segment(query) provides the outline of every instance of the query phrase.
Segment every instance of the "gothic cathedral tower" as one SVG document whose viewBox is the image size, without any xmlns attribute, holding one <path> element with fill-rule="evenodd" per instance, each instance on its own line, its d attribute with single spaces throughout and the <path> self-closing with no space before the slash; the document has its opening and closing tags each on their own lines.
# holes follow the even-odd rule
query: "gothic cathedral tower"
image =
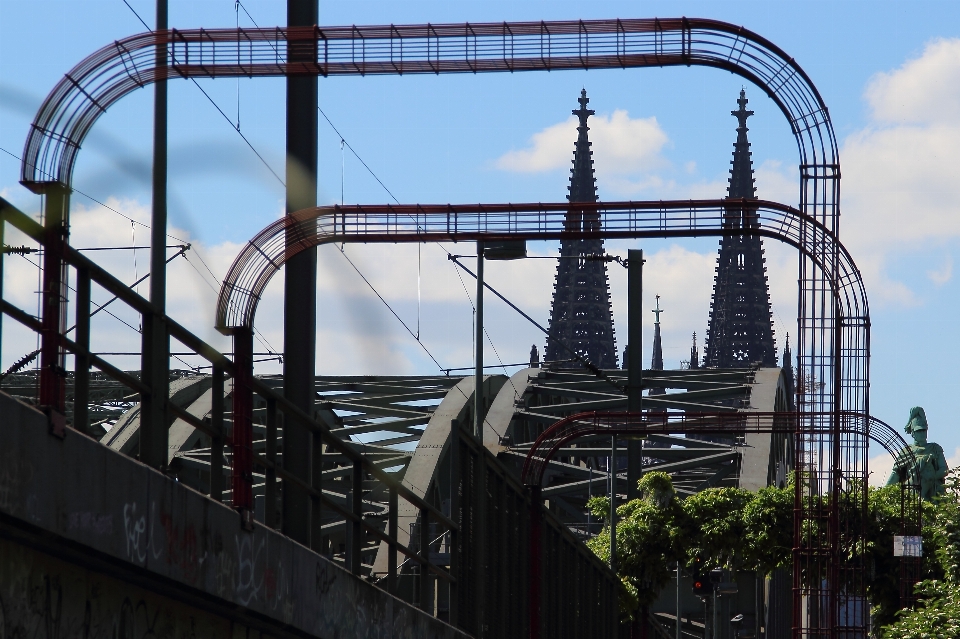
<svg viewBox="0 0 960 639">
<path fill-rule="evenodd" d="M 763 246 L 760 236 L 745 234 L 724 236 L 721 240 L 706 342 L 704 364 L 709 367 L 728 368 L 740 368 L 757 362 L 766 367 L 777 367 L 777 359 Z M 748 141 L 746 119 L 754 113 L 745 109 L 748 101 L 741 89 L 738 110 L 730 113 L 738 118 L 737 139 L 735 144 L 727 199 L 756 199 L 750 145 Z M 746 229 L 757 226 L 756 214 L 747 209 L 731 205 L 724 213 L 724 223 L 727 228 Z"/>
<path fill-rule="evenodd" d="M 603 240 L 599 238 L 582 239 L 562 239 L 549 323 L 549 335 L 545 351 L 544 363 L 572 360 L 569 348 L 597 367 L 606 369 L 617 368 L 617 358 L 609 286 L 605 261 L 596 258 L 604 254 Z M 572 112 L 580 118 L 570 181 L 568 200 L 572 205 L 566 215 L 565 228 L 570 231 L 589 231 L 600 227 L 599 213 L 589 205 L 598 202 L 591 147 L 588 137 L 587 118 L 596 112 L 586 108 L 589 100 L 584 89 L 579 99 L 580 108 Z M 579 363 L 570 363 L 563 366 L 579 367 Z"/>
</svg>

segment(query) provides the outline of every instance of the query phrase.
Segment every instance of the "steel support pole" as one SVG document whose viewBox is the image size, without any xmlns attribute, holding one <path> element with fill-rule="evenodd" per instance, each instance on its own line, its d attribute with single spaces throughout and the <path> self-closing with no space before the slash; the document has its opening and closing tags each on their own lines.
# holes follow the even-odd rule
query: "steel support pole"
<svg viewBox="0 0 960 639">
<path fill-rule="evenodd" d="M 3 298 L 4 269 L 5 258 L 6 254 L 4 236 L 5 238 L 5 222 L 0 218 L 0 300 L 4 299 Z M 4 313 L 0 312 L 0 360 L 2 360 L 3 344 L 2 334 Z"/>
<path fill-rule="evenodd" d="M 449 584 L 449 623 L 458 628 L 459 618 L 459 588 L 463 575 L 461 568 L 460 545 L 461 541 L 467 539 L 467 535 L 461 535 L 463 519 L 461 515 L 460 498 L 461 474 L 462 470 L 460 457 L 461 453 L 461 436 L 459 420 L 453 418 L 451 422 L 450 435 L 449 461 L 450 475 L 450 510 L 449 517 L 457 524 L 458 529 L 449 531 L 449 539 L 450 573 L 456 581 Z"/>
<path fill-rule="evenodd" d="M 363 487 L 363 468 L 361 460 L 355 460 L 352 465 L 350 500 L 351 513 L 359 519 L 350 522 L 351 535 L 348 540 L 349 544 L 347 550 L 347 568 L 355 575 L 359 575 L 361 568 L 361 553 L 363 545 L 364 533 L 363 527 L 360 522 L 363 517 L 362 501 Z"/>
<path fill-rule="evenodd" d="M 428 568 L 430 556 L 430 545 L 431 539 L 429 527 L 429 511 L 421 507 L 420 512 L 419 541 L 418 542 L 420 558 L 427 563 L 420 563 L 419 570 L 420 575 L 419 592 L 419 608 L 423 611 L 429 614 L 433 615 L 433 604 L 431 595 L 430 580 L 431 576 Z"/>
<path fill-rule="evenodd" d="M 214 364 L 212 369 L 211 428 L 215 434 L 211 439 L 210 478 L 210 497 L 217 501 L 223 502 L 223 457 L 224 435 L 224 371 L 221 365 Z"/>
<path fill-rule="evenodd" d="M 628 341 L 627 357 L 628 379 L 628 411 L 638 413 L 642 412 L 642 295 L 643 251 L 630 249 L 628 253 Z M 642 471 L 642 440 L 628 440 L 627 478 L 627 497 L 630 501 L 638 496 L 638 484 Z"/>
<path fill-rule="evenodd" d="M 40 407 L 47 413 L 51 433 L 60 437 L 64 436 L 66 427 L 65 412 L 65 353 L 60 341 L 66 327 L 67 277 L 66 265 L 63 259 L 63 248 L 67 241 L 69 224 L 69 190 L 59 186 L 51 186 L 44 193 L 44 206 L 45 247 L 43 256 L 41 321 L 42 325 L 41 339 L 39 401 Z"/>
<path fill-rule="evenodd" d="M 541 633 L 540 607 L 541 603 L 541 553 L 542 537 L 541 528 L 541 486 L 530 486 L 529 521 L 529 588 L 528 593 L 529 635 L 529 639 L 540 639 Z"/>
<path fill-rule="evenodd" d="M 162 470 L 166 468 L 168 455 L 166 405 L 169 393 L 169 338 L 163 317 L 144 314 L 142 324 L 142 341 L 143 363 L 140 377 L 151 392 L 141 399 L 140 423 L 140 461 L 152 467 Z M 150 302 L 165 315 L 167 202 L 167 130 L 168 108 L 167 83 L 164 68 L 167 64 L 166 44 L 158 44 L 156 51 L 157 80 L 154 86 L 154 127 L 152 181 L 152 203 L 150 269 Z M 166 30 L 168 26 L 168 0 L 156 0 L 156 31 Z"/>
<path fill-rule="evenodd" d="M 616 435 L 612 435 L 611 439 L 610 476 L 610 492 L 609 511 L 610 533 L 610 567 L 612 571 L 616 573 L 617 569 L 616 525 L 616 514 L 617 490 L 616 486 L 617 466 L 616 460 L 617 456 L 617 444 Z"/>
<path fill-rule="evenodd" d="M 252 423 L 253 409 L 253 394 L 251 384 L 253 373 L 253 331 L 248 328 L 235 329 L 233 337 L 234 347 L 234 364 L 236 372 L 233 382 L 233 432 L 232 436 L 233 470 L 232 486 L 233 492 L 233 507 L 240 513 L 242 526 L 247 530 L 253 530 L 253 427 Z"/>
<path fill-rule="evenodd" d="M 276 466 L 278 459 L 277 455 L 278 411 L 275 399 L 268 398 L 266 412 L 266 453 L 267 461 L 274 466 L 265 469 L 264 523 L 267 527 L 277 529 L 277 479 Z"/>
<path fill-rule="evenodd" d="M 483 445 L 483 425 L 484 415 L 483 380 L 483 308 L 484 286 L 484 245 L 483 241 L 477 241 L 477 279 L 475 333 L 475 383 L 474 406 L 474 434 L 481 446 Z"/>
<path fill-rule="evenodd" d="M 311 248 L 298 254 L 286 262 L 284 286 L 284 395 L 289 401 L 309 415 L 313 415 L 315 393 L 317 249 Z M 317 204 L 317 152 L 318 78 L 307 75 L 291 75 L 286 78 L 286 210 L 288 214 Z M 310 484 L 313 452 L 311 433 L 302 425 L 290 419 L 284 426 L 283 457 L 284 468 L 305 483 Z M 309 493 L 291 482 L 285 482 L 283 489 L 283 533 L 302 544 L 310 545 L 311 503 Z M 318 0 L 287 0 L 287 24 L 291 27 L 314 26 L 318 20 Z M 317 62 L 314 47 L 294 47 L 289 50 L 290 62 Z"/>
<path fill-rule="evenodd" d="M 73 428 L 82 433 L 88 434 L 89 420 L 89 392 L 90 370 L 89 356 L 82 353 L 74 353 L 74 403 Z M 89 351 L 90 345 L 90 321 L 91 281 L 89 271 L 85 268 L 81 268 L 77 270 L 76 303 L 76 342 L 79 348 L 85 351 Z"/>
<path fill-rule="evenodd" d="M 397 551 L 396 544 L 398 536 L 398 496 L 396 487 L 392 486 L 389 489 L 388 516 L 388 528 L 387 533 L 392 543 L 388 544 L 388 563 L 387 590 L 389 594 L 397 596 Z"/>
</svg>

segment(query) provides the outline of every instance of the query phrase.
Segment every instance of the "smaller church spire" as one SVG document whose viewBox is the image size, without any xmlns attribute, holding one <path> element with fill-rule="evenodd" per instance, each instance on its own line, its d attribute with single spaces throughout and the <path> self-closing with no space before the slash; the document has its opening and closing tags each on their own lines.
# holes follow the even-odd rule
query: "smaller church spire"
<svg viewBox="0 0 960 639">
<path fill-rule="evenodd" d="M 692 344 L 690 353 L 689 368 L 692 369 L 696 369 L 700 368 L 700 357 L 697 345 L 697 339 L 696 332 L 693 332 L 692 339 Z"/>
<path fill-rule="evenodd" d="M 655 313 L 654 335 L 654 339 L 652 352 L 651 369 L 656 371 L 664 368 L 663 363 L 661 333 L 660 315 L 663 311 L 659 305 L 660 296 L 656 294 L 656 307 L 651 312 Z M 665 388 L 650 388 L 649 395 L 658 395 L 665 394 Z"/>
<path fill-rule="evenodd" d="M 656 308 L 651 311 L 655 314 L 654 335 L 654 341 L 652 355 L 651 370 L 663 370 L 662 346 L 661 342 L 660 315 L 663 311 L 659 306 L 660 295 L 656 295 Z"/>
</svg>

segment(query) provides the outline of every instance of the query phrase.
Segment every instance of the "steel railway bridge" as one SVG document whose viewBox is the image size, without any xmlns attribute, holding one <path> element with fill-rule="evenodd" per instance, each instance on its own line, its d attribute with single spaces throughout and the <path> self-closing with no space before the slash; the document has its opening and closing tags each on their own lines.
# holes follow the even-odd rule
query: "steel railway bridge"
<svg viewBox="0 0 960 639">
<path fill-rule="evenodd" d="M 26 140 L 21 182 L 44 197 L 44 226 L 0 200 L 0 232 L 10 223 L 43 248 L 43 312 L 37 318 L 0 297 L 0 311 L 41 335 L 39 373 L 10 375 L 2 388 L 42 408 L 53 440 L 143 477 L 152 490 L 173 496 L 145 502 L 99 503 L 100 514 L 58 502 L 57 513 L 28 522 L 32 506 L 1 500 L 5 529 L 46 525 L 57 541 L 36 551 L 69 554 L 85 543 L 96 550 L 96 570 L 126 580 L 140 579 L 173 600 L 197 592 L 207 613 L 273 636 L 335 636 L 315 610 L 343 594 L 347 611 L 375 610 L 367 628 L 422 628 L 424 636 L 610 637 L 616 634 L 616 578 L 582 543 L 598 526 L 584 515 L 584 501 L 610 483 L 616 492 L 627 492 L 622 466 L 595 432 L 556 450 L 544 463 L 541 499 L 519 481 L 520 468 L 535 455 L 534 442 L 556 421 L 586 412 L 626 409 L 634 386 L 629 371 L 522 370 L 510 377 L 482 374 L 466 377 L 313 377 L 311 367 L 281 378 L 254 375 L 252 340 L 257 301 L 272 276 L 286 266 L 288 290 L 317 246 L 325 243 L 459 241 L 482 243 L 571 237 L 634 238 L 758 234 L 797 248 L 800 285 L 797 416 L 788 428 L 729 429 L 714 437 L 684 437 L 684 423 L 661 425 L 642 452 L 645 466 L 669 471 L 684 494 L 717 484 L 761 488 L 794 469 L 812 478 L 797 495 L 797 531 L 808 521 L 823 521 L 824 534 L 796 549 L 791 601 L 774 613 L 789 621 L 793 637 L 866 637 L 867 618 L 848 611 L 865 586 L 866 569 L 842 550 L 860 542 L 865 532 L 810 495 L 864 496 L 868 438 L 881 438 L 892 452 L 904 446 L 898 435 L 868 418 L 869 311 L 859 271 L 839 240 L 839 159 L 828 111 L 816 88 L 796 62 L 773 44 L 744 28 L 710 20 L 672 19 L 322 28 L 308 25 L 269 29 L 168 30 L 163 20 L 158 30 L 109 44 L 73 68 L 45 99 Z M 616 69 L 695 65 L 731 71 L 760 86 L 784 113 L 798 144 L 800 210 L 770 202 L 738 200 L 663 202 L 313 207 L 308 198 L 246 244 L 231 268 L 217 302 L 217 329 L 234 337 L 233 358 L 221 354 L 165 314 L 162 289 L 145 300 L 67 244 L 72 172 L 84 139 L 101 114 L 134 90 L 179 78 L 286 76 L 291 84 L 318 76 Z M 669 414 L 785 414 L 793 407 L 781 369 L 642 371 L 643 385 L 669 391 L 643 403 Z M 139 374 L 121 370 L 90 349 L 90 300 L 93 287 L 109 292 L 143 318 L 144 344 Z M 209 361 L 211 375 L 172 375 L 168 368 L 170 339 Z M 280 547 L 290 572 L 257 572 L 262 561 L 243 552 L 253 547 Z M 563 222 L 568 213 L 588 210 L 601 221 L 593 231 L 568 231 Z M 299 568 L 315 560 L 319 605 L 306 602 Z M 154 282 L 162 282 L 164 217 L 155 219 Z M 292 351 L 308 343 L 315 326 L 287 326 Z M 117 529 L 120 541 L 101 548 L 86 533 Z M 186 566 L 183 544 L 212 559 L 197 570 Z M 525 539 L 537 545 L 543 563 L 528 565 Z M 643 433 L 652 423 L 624 414 L 622 422 Z M 63 321 L 72 302 L 78 330 L 70 337 Z M 149 564 L 164 555 L 155 526 L 166 534 L 167 567 Z M 236 553 L 222 545 L 220 527 L 236 536 Z M 234 523 L 223 523 L 221 502 L 240 512 Z M 163 473 L 142 475 L 123 454 Z M 733 228 L 723 222 L 732 213 L 753 223 Z M 189 512 L 209 526 L 195 538 Z M 182 501 L 181 522 L 161 510 Z M 824 578 L 811 586 L 797 577 L 810 570 Z M 93 436 L 106 446 L 91 448 L 76 433 Z M 68 269 L 73 272 L 77 295 L 67 296 Z M 154 182 L 165 187 L 164 154 Z M 38 481 L 32 470 L 19 479 L 24 487 Z M 93 422 L 113 423 L 105 435 Z"/>
</svg>

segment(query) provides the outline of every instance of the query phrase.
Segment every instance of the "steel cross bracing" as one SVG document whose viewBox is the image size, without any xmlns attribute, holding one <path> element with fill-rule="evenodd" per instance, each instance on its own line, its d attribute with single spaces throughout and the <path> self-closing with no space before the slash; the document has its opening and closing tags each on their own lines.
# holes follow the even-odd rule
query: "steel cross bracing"
<svg viewBox="0 0 960 639">
<path fill-rule="evenodd" d="M 800 410 L 811 414 L 810 406 L 827 406 L 819 415 L 833 415 L 833 429 L 807 429 L 797 449 L 799 471 L 818 478 L 815 482 L 801 483 L 812 496 L 827 486 L 837 505 L 842 491 L 861 492 L 865 503 L 868 443 L 861 431 L 840 432 L 839 410 L 861 415 L 868 402 L 869 311 L 861 276 L 848 252 L 824 224 L 791 207 L 759 200 L 727 199 L 721 200 L 600 203 L 334 206 L 305 209 L 267 226 L 246 245 L 229 270 L 218 299 L 217 326 L 221 331 L 250 333 L 259 296 L 286 259 L 307 248 L 330 242 L 399 242 L 560 239 L 572 236 L 615 238 L 719 236 L 735 233 L 772 237 L 796 247 L 801 257 L 799 324 L 819 338 L 829 334 L 830 340 L 814 351 L 816 367 L 805 366 L 806 359 L 799 357 L 797 396 Z M 812 636 L 835 627 L 841 606 L 839 584 L 845 584 L 846 592 L 864 592 L 865 566 L 839 549 L 864 537 L 862 523 L 840 521 L 837 506 L 827 514 L 804 510 L 813 501 L 797 497 L 798 520 L 830 518 L 832 524 L 822 528 L 834 536 L 800 548 L 793 576 L 829 570 L 829 578 L 816 584 L 795 584 L 795 605 L 794 618 L 801 620 L 802 636 Z M 601 221 L 599 230 L 572 233 L 563 226 L 570 208 L 587 210 Z M 831 614 L 812 617 L 801 609 L 802 596 L 823 597 Z M 751 217 L 755 223 L 748 229 L 730 229 L 723 223 L 732 214 Z M 820 300 L 815 306 L 804 302 L 811 295 Z M 852 627 L 863 628 L 867 622 L 860 619 Z"/>
<path fill-rule="evenodd" d="M 798 142 L 803 179 L 822 182 L 839 180 L 836 144 L 826 107 L 809 78 L 794 60 L 769 41 L 742 27 L 714 20 L 675 18 L 607 20 L 247 29 L 173 29 L 135 35 L 113 42 L 83 60 L 62 79 L 42 104 L 25 145 L 22 182 L 40 191 L 51 182 L 70 187 L 77 152 L 98 117 L 120 98 L 160 78 L 253 77 L 297 75 L 381 75 L 536 71 L 706 65 L 737 73 L 764 88 L 786 116 Z M 835 217 L 834 202 L 820 197 L 804 198 L 818 217 Z M 289 62 L 290 58 L 306 50 L 312 62 Z M 157 66 L 157 48 L 166 46 L 166 63 Z M 811 189 L 810 195 L 825 193 L 820 189 Z"/>
<path fill-rule="evenodd" d="M 508 424 L 492 423 L 491 428 L 502 433 L 498 458 L 518 475 L 530 449 L 541 433 L 563 417 L 593 410 L 627 410 L 627 396 L 608 382 L 582 372 L 544 369 L 527 369 L 516 374 L 502 392 L 517 393 L 516 408 Z M 679 493 L 685 496 L 711 486 L 739 486 L 743 447 L 748 446 L 759 452 L 747 462 L 762 467 L 762 486 L 774 482 L 767 472 L 768 466 L 792 469 L 794 460 L 787 450 L 768 441 L 746 441 L 738 435 L 692 439 L 674 434 L 656 434 L 644 443 L 643 471 L 657 470 L 670 474 Z M 787 410 L 788 401 L 779 369 L 772 369 L 758 378 L 756 368 L 735 370 L 704 369 L 644 371 L 645 385 L 670 390 L 662 395 L 644 397 L 645 406 L 663 412 L 665 420 L 666 411 L 744 411 L 760 400 L 760 410 Z M 597 533 L 603 522 L 585 518 L 587 498 L 609 492 L 610 442 L 608 436 L 578 441 L 548 461 L 547 483 L 540 494 L 549 500 L 553 513 L 579 534 L 587 537 Z M 625 446 L 620 449 L 616 475 L 618 494 L 626 494 Z M 612 382 L 626 385 L 626 370 L 607 370 Z M 756 384 L 773 383 L 773 391 L 751 396 Z M 766 398 L 770 405 L 762 405 L 761 396 Z"/>
</svg>

